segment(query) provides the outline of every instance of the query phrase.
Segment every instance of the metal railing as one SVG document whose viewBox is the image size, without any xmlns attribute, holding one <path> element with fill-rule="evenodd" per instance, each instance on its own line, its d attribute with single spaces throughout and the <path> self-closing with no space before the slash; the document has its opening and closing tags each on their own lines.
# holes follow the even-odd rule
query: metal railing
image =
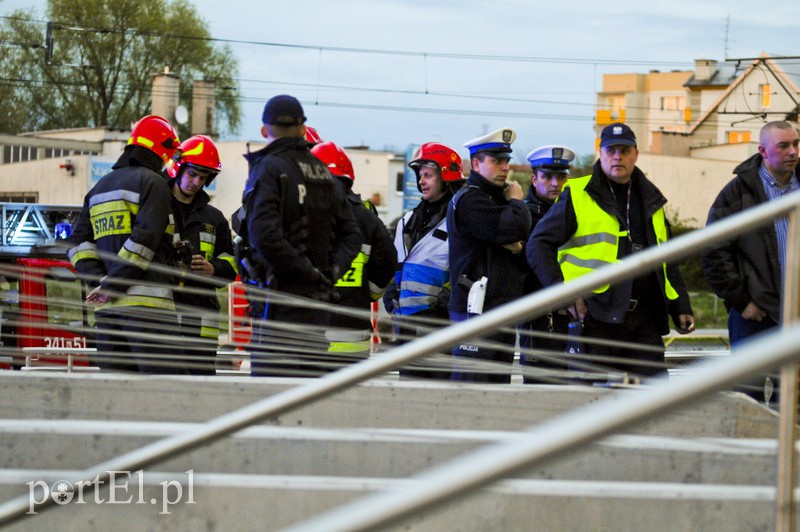
<svg viewBox="0 0 800 532">
<path fill-rule="evenodd" d="M 601 401 L 590 407 L 557 418 L 522 434 L 511 442 L 490 447 L 434 469 L 418 478 L 426 480 L 405 489 L 362 499 L 297 526 L 297 530 L 368 529 L 399 521 L 410 512 L 430 507 L 478 488 L 508 473 L 570 450 L 659 413 L 664 413 L 701 395 L 729 385 L 751 374 L 785 364 L 781 381 L 781 434 L 779 440 L 779 465 L 788 472 L 779 476 L 776 521 L 779 530 L 794 530 L 793 476 L 795 459 L 793 449 L 796 412 L 797 382 L 794 362 L 800 351 L 800 329 L 791 323 L 796 322 L 798 299 L 794 293 L 800 267 L 796 246 L 790 246 L 787 253 L 786 277 L 793 280 L 785 296 L 786 333 L 771 335 L 740 350 L 739 355 L 707 364 L 704 371 L 675 383 L 665 383 L 644 391 L 629 401 Z M 792 195 L 759 206 L 695 232 L 679 237 L 668 243 L 636 254 L 610 267 L 603 268 L 565 284 L 541 290 L 474 318 L 434 332 L 420 339 L 359 363 L 218 417 L 191 431 L 161 440 L 88 468 L 69 481 L 93 487 L 109 480 L 109 471 L 136 470 L 217 440 L 266 418 L 275 417 L 309 404 L 415 360 L 450 347 L 461 340 L 478 337 L 511 323 L 521 322 L 555 308 L 566 306 L 578 297 L 589 294 L 593 288 L 650 271 L 669 261 L 674 262 L 698 252 L 712 243 L 727 239 L 771 222 L 776 217 L 790 215 L 790 242 L 796 240 L 800 195 Z M 0 505 L 0 525 L 13 522 L 28 513 L 31 502 L 26 494 Z M 53 504 L 52 497 L 35 506 L 39 510 Z"/>
</svg>

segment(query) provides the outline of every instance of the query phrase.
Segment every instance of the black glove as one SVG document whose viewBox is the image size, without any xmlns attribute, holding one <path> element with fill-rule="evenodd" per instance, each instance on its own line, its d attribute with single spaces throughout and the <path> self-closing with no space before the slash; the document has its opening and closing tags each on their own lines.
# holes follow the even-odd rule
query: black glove
<svg viewBox="0 0 800 532">
<path fill-rule="evenodd" d="M 330 272 L 329 277 L 333 283 L 334 285 L 341 277 L 341 269 L 336 265 L 332 265 L 330 269 Z"/>
<path fill-rule="evenodd" d="M 399 289 L 393 280 L 387 287 L 383 296 L 383 300 L 385 309 L 390 314 L 396 311 L 399 307 Z"/>
<path fill-rule="evenodd" d="M 317 270 L 319 274 L 318 281 L 319 284 L 322 289 L 331 290 L 334 284 L 329 277 L 323 274 Z"/>
<path fill-rule="evenodd" d="M 440 308 L 447 309 L 449 305 L 450 299 L 450 294 L 451 294 L 450 290 L 446 288 L 442 288 L 442 289 L 437 295 L 436 307 Z"/>
<path fill-rule="evenodd" d="M 286 238 L 289 244 L 294 247 L 298 254 L 304 255 L 308 249 L 307 242 L 310 232 L 308 227 L 309 223 L 309 220 L 307 216 L 302 216 L 292 224 L 289 227 L 288 231 L 285 232 Z"/>
</svg>

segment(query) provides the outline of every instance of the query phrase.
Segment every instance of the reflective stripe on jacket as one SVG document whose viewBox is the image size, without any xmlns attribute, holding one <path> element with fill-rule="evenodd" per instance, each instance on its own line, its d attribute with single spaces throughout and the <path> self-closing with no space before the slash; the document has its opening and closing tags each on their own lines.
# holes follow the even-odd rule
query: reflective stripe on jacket
<svg viewBox="0 0 800 532">
<path fill-rule="evenodd" d="M 176 284 L 172 268 L 176 265 L 171 244 L 171 235 L 174 228 L 170 214 L 170 192 L 161 175 L 146 166 L 125 166 L 132 160 L 124 154 L 114 166 L 114 170 L 105 176 L 85 195 L 83 207 L 69 240 L 71 247 L 67 252 L 70 261 L 93 288 L 98 283 L 106 290 L 116 292 L 117 296 L 101 308 L 126 307 L 147 307 L 174 311 L 175 307 L 171 288 Z M 150 268 L 154 264 L 162 268 Z"/>
<path fill-rule="evenodd" d="M 438 235 L 447 235 L 447 221 L 444 217 L 435 228 L 423 236 L 410 250 L 406 250 L 403 240 L 403 228 L 414 212 L 408 212 L 403 218 L 397 228 L 395 238 L 395 247 L 398 253 L 398 262 L 402 263 L 401 268 L 396 274 L 396 283 L 400 288 L 398 313 L 402 315 L 416 314 L 436 306 L 439 295 L 443 288 L 449 285 L 449 254 L 447 237 L 442 238 Z"/>
<path fill-rule="evenodd" d="M 627 230 L 621 230 L 619 222 L 616 217 L 603 210 L 584 190 L 592 176 L 570 179 L 569 184 L 570 197 L 577 221 L 577 229 L 570 239 L 558 249 L 558 261 L 565 281 L 569 281 L 591 272 L 605 265 L 618 262 L 619 239 L 628 235 Z M 663 208 L 659 208 L 651 217 L 657 244 L 665 243 L 669 237 Z M 675 301 L 679 295 L 670 282 L 666 272 L 667 265 L 662 263 L 664 283 L 664 292 L 668 299 Z M 610 285 L 606 284 L 595 289 L 595 294 L 607 291 Z"/>
</svg>

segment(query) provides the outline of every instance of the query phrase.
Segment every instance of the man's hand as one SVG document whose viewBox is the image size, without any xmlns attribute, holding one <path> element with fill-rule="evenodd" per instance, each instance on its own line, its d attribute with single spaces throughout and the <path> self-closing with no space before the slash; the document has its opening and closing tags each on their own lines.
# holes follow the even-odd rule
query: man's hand
<svg viewBox="0 0 800 532">
<path fill-rule="evenodd" d="M 508 180 L 504 189 L 504 196 L 506 200 L 516 199 L 520 200 L 524 199 L 524 196 L 521 185 L 517 182 L 512 180 Z"/>
<path fill-rule="evenodd" d="M 583 298 L 578 298 L 572 306 L 568 307 L 568 311 L 574 320 L 583 321 L 587 313 L 587 307 Z"/>
<path fill-rule="evenodd" d="M 680 314 L 678 317 L 679 323 L 677 324 L 676 331 L 680 334 L 686 334 L 690 333 L 694 331 L 696 327 L 694 317 L 689 314 Z"/>
<path fill-rule="evenodd" d="M 206 260 L 204 256 L 199 254 L 192 255 L 191 271 L 196 274 L 209 276 L 213 276 L 215 272 L 215 269 L 212 263 Z"/>
<path fill-rule="evenodd" d="M 744 309 L 741 314 L 744 319 L 760 322 L 767 316 L 767 313 L 751 300 Z"/>
<path fill-rule="evenodd" d="M 503 245 L 502 247 L 510 251 L 514 254 L 519 254 L 523 249 L 523 245 L 522 241 L 518 241 L 512 243 Z"/>
<path fill-rule="evenodd" d="M 113 299 L 113 296 L 104 290 L 103 290 L 102 286 L 96 286 L 87 296 L 85 300 L 86 304 L 97 305 L 101 305 L 107 303 Z"/>
</svg>

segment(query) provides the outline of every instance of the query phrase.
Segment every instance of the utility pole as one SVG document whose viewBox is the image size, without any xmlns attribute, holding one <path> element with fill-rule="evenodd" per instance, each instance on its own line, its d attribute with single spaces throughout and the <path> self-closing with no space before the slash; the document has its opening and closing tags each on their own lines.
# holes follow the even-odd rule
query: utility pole
<svg viewBox="0 0 800 532">
<path fill-rule="evenodd" d="M 730 18 L 729 13 L 726 19 L 725 29 L 724 48 L 724 54 L 723 56 L 727 61 L 728 57 L 729 47 L 728 49 L 729 40 Z"/>
</svg>

